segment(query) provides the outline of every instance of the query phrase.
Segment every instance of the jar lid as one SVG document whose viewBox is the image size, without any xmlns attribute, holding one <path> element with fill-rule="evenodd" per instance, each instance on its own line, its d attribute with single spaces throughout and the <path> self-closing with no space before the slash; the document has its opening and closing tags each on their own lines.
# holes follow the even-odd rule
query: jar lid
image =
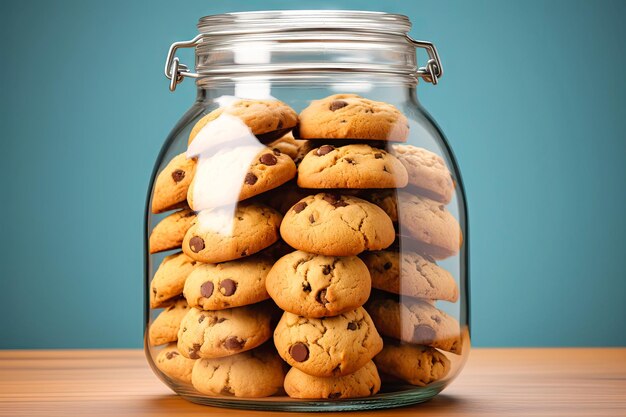
<svg viewBox="0 0 626 417">
<path fill-rule="evenodd" d="M 296 76 L 327 73 L 378 73 L 402 78 L 406 81 L 416 83 L 419 77 L 435 84 L 443 74 L 442 66 L 433 43 L 413 40 L 408 34 L 411 24 L 407 16 L 378 12 L 337 10 L 290 10 L 232 13 L 207 16 L 200 18 L 197 26 L 200 34 L 190 41 L 172 43 L 166 62 L 165 75 L 170 81 L 171 91 L 186 77 L 198 78 L 202 82 L 247 77 L 259 77 Z M 177 48 L 196 47 L 196 72 L 191 72 L 175 55 Z M 429 58 L 425 67 L 417 67 L 416 47 L 426 48 Z"/>
</svg>

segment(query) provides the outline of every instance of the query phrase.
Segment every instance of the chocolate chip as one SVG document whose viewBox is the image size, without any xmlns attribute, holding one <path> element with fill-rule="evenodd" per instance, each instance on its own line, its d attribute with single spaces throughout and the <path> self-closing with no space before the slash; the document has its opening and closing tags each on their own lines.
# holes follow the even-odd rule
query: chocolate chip
<svg viewBox="0 0 626 417">
<path fill-rule="evenodd" d="M 321 156 L 325 155 L 329 153 L 335 149 L 334 146 L 330 145 L 324 145 L 317 149 L 316 154 L 316 155 Z"/>
<path fill-rule="evenodd" d="M 190 239 L 189 244 L 191 250 L 195 253 L 197 253 L 204 249 L 205 245 L 203 240 L 200 236 L 195 236 Z"/>
<path fill-rule="evenodd" d="M 383 267 L 385 270 L 389 270 L 392 266 L 392 263 L 390 262 L 388 262 L 384 264 Z"/>
<path fill-rule="evenodd" d="M 248 250 L 246 250 L 248 249 L 244 250 L 241 252 L 241 256 L 244 257 L 248 255 Z"/>
<path fill-rule="evenodd" d="M 254 185 L 257 181 L 258 179 L 256 175 L 252 173 L 247 173 L 244 180 L 245 184 L 250 185 Z"/>
<path fill-rule="evenodd" d="M 304 210 L 307 206 L 307 203 L 303 202 L 300 202 L 295 205 L 294 205 L 293 209 L 295 213 L 299 213 Z"/>
<path fill-rule="evenodd" d="M 323 198 L 323 200 L 331 204 L 335 204 L 341 197 L 339 195 L 333 194 L 325 194 Z"/>
<path fill-rule="evenodd" d="M 315 221 L 315 219 L 312 213 L 309 217 L 309 219 L 310 223 L 314 223 Z"/>
<path fill-rule="evenodd" d="M 326 299 L 327 289 L 323 289 L 319 291 L 316 296 L 316 301 L 324 306 L 330 302 Z"/>
<path fill-rule="evenodd" d="M 276 165 L 277 161 L 277 160 L 276 156 L 272 154 L 267 153 L 262 155 L 259 159 L 260 162 L 265 165 L 271 166 Z"/>
<path fill-rule="evenodd" d="M 354 160 L 355 159 L 349 158 L 344 158 L 344 160 L 350 164 L 354 165 L 356 164 Z"/>
<path fill-rule="evenodd" d="M 352 331 L 357 330 L 358 327 L 356 322 L 349 322 L 347 326 L 347 329 Z"/>
<path fill-rule="evenodd" d="M 311 286 L 309 282 L 304 282 L 302 283 L 303 291 L 308 293 L 312 291 Z"/>
<path fill-rule="evenodd" d="M 206 281 L 208 282 L 205 282 L 201 285 L 200 290 L 202 297 L 209 298 L 212 294 L 214 290 L 214 284 L 210 281 Z"/>
<path fill-rule="evenodd" d="M 239 339 L 235 336 L 229 336 L 224 342 L 224 346 L 229 350 L 238 350 L 242 349 L 245 343 L 245 341 Z"/>
<path fill-rule="evenodd" d="M 340 200 L 339 200 L 332 204 L 336 208 L 342 207 L 345 207 L 349 205 L 347 202 Z"/>
<path fill-rule="evenodd" d="M 279 120 L 277 124 L 276 129 L 281 129 L 283 126 L 283 121 L 281 120 Z"/>
<path fill-rule="evenodd" d="M 193 344 L 192 348 L 190 349 L 189 350 L 189 358 L 192 359 L 199 359 L 198 351 L 200 350 L 200 344 Z"/>
<path fill-rule="evenodd" d="M 229 319 L 225 318 L 221 317 L 223 318 L 218 318 L 216 322 L 218 324 L 223 322 Z"/>
<path fill-rule="evenodd" d="M 281 151 L 279 149 L 275 148 L 272 149 L 274 150 L 272 150 L 274 154 L 274 155 L 279 156 L 281 155 Z"/>
<path fill-rule="evenodd" d="M 421 325 L 416 326 L 413 333 L 413 342 L 420 344 L 429 345 L 435 340 L 436 334 L 435 330 L 431 327 L 427 325 L 419 324 Z"/>
<path fill-rule="evenodd" d="M 377 153 L 373 156 L 375 156 L 375 159 L 382 159 L 383 157 L 384 156 L 380 153 Z"/>
<path fill-rule="evenodd" d="M 198 319 L 198 323 L 202 323 L 204 321 L 205 317 L 204 315 L 200 315 L 200 317 Z"/>
<path fill-rule="evenodd" d="M 174 357 L 179 355 L 179 353 L 175 351 L 170 351 L 166 353 L 166 359 L 170 360 L 174 358 Z"/>
<path fill-rule="evenodd" d="M 302 362 L 306 361 L 309 357 L 309 349 L 303 342 L 298 342 L 293 345 L 289 348 L 289 353 L 293 359 L 297 362 Z"/>
<path fill-rule="evenodd" d="M 234 280 L 230 279 L 226 279 L 220 282 L 220 292 L 226 296 L 230 296 L 233 295 L 236 291 L 237 287 L 237 283 Z"/>
<path fill-rule="evenodd" d="M 323 274 L 326 275 L 330 274 L 331 270 L 331 269 L 330 265 L 324 265 L 322 269 Z"/>
<path fill-rule="evenodd" d="M 185 171 L 178 169 L 176 170 L 174 170 L 171 175 L 173 180 L 177 183 L 178 183 L 184 179 L 185 177 Z"/>
<path fill-rule="evenodd" d="M 383 168 L 383 171 L 389 173 L 389 171 L 387 167 L 385 165 Z"/>
<path fill-rule="evenodd" d="M 328 399 L 336 399 L 341 397 L 342 393 L 340 392 L 336 392 L 328 395 Z"/>
<path fill-rule="evenodd" d="M 348 104 L 347 102 L 340 100 L 336 100 L 330 103 L 329 110 L 333 111 L 333 112 L 337 110 L 347 106 Z"/>
</svg>

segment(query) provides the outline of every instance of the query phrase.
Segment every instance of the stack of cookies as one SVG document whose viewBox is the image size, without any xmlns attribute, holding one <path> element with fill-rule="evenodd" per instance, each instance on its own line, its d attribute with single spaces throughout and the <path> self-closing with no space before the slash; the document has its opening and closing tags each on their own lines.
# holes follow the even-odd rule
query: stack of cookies
<svg viewBox="0 0 626 417">
<path fill-rule="evenodd" d="M 174 251 L 163 259 L 150 284 L 150 306 L 157 314 L 148 331 L 148 344 L 156 346 L 154 363 L 169 380 L 192 386 L 201 394 L 259 397 L 285 393 L 294 398 L 353 398 L 374 395 L 382 388 L 377 366 L 389 375 L 414 385 L 425 385 L 444 377 L 450 367 L 448 359 L 438 349 L 458 353 L 461 347 L 457 322 L 435 307 L 435 300 L 457 301 L 459 292 L 453 277 L 434 262 L 459 252 L 460 226 L 445 207 L 454 194 L 454 185 L 443 160 L 431 152 L 405 144 L 409 131 L 408 119 L 394 106 L 346 93 L 314 101 L 298 115 L 279 100 L 237 100 L 204 116 L 191 130 L 187 152 L 174 157 L 157 176 L 151 203 L 154 214 L 172 211 L 155 226 L 149 238 L 150 253 Z"/>
</svg>

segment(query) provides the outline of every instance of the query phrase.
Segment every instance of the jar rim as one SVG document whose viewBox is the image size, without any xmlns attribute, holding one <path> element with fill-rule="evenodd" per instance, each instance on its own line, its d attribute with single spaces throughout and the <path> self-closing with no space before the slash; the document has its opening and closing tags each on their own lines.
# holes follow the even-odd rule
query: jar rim
<svg viewBox="0 0 626 417">
<path fill-rule="evenodd" d="M 412 27 L 409 18 L 405 15 L 371 11 L 345 10 L 276 10 L 271 11 L 236 12 L 204 16 L 199 19 L 197 26 L 200 33 L 204 35 L 228 35 L 293 30 L 303 31 L 312 30 L 353 30 L 361 32 L 382 33 L 397 35 L 406 35 Z"/>
</svg>

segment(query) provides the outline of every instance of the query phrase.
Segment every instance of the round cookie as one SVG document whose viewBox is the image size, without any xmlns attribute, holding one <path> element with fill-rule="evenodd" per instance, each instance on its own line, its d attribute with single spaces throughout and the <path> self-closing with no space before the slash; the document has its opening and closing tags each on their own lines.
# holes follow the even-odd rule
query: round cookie
<svg viewBox="0 0 626 417">
<path fill-rule="evenodd" d="M 260 256 L 253 256 L 233 261 L 215 264 L 198 264 L 186 280 L 183 293 L 190 307 L 197 307 L 204 310 L 219 310 L 257 303 L 269 298 L 265 285 L 266 277 L 272 266 L 272 262 L 268 257 Z"/>
<path fill-rule="evenodd" d="M 436 259 L 443 259 L 458 253 L 462 244 L 462 234 L 459 224 L 452 214 L 448 212 L 444 205 L 428 198 L 401 191 L 398 194 L 398 217 L 400 228 L 408 231 L 415 239 L 424 244 L 424 251 Z"/>
<path fill-rule="evenodd" d="M 343 257 L 333 257 L 312 254 L 301 251 L 297 251 L 284 256 L 276 262 L 267 276 L 266 281 L 267 291 L 278 306 L 282 309 L 298 315 L 313 318 L 335 316 L 354 309 L 363 305 L 370 295 L 371 284 L 368 270 L 364 263 L 357 256 Z"/>
<path fill-rule="evenodd" d="M 297 165 L 311 149 L 313 146 L 311 142 L 307 140 L 303 140 L 295 139 L 291 132 L 274 141 L 267 144 L 268 148 L 273 149 L 277 149 L 281 152 L 288 155 Z"/>
<path fill-rule="evenodd" d="M 298 186 L 306 188 L 355 188 L 359 189 L 368 188 L 398 188 L 405 187 L 408 182 L 407 170 L 399 160 L 391 154 L 365 144 L 353 144 L 335 148 L 331 145 L 324 145 L 308 152 L 298 167 Z"/>
<path fill-rule="evenodd" d="M 289 312 L 284 313 L 274 332 L 274 342 L 280 356 L 292 366 L 310 375 L 322 377 L 343 376 L 355 372 L 373 358 L 382 348 L 382 341 L 369 315 L 363 308 L 359 307 L 355 310 L 334 317 L 324 318 L 309 318 L 298 316 Z"/>
<path fill-rule="evenodd" d="M 424 386 L 444 378 L 448 373 L 450 369 L 450 360 L 442 353 L 433 348 L 425 346 L 417 345 L 403 344 L 396 341 L 385 340 L 383 349 L 374 359 L 374 363 L 387 374 L 393 376 L 416 386 Z"/>
<path fill-rule="evenodd" d="M 282 217 L 279 213 L 269 207 L 254 203 L 241 203 L 234 209 L 230 207 L 222 207 L 198 213 L 197 217 L 185 235 L 182 246 L 183 252 L 193 259 L 207 263 L 216 263 L 228 261 L 251 255 L 271 245 L 279 239 L 279 229 Z"/>
<path fill-rule="evenodd" d="M 381 334 L 409 343 L 429 346 L 454 353 L 460 354 L 462 347 L 461 331 L 459 323 L 452 317 L 433 306 L 431 302 L 417 299 L 403 298 L 402 302 L 389 298 L 376 296 L 371 298 L 366 305 L 367 310 L 371 315 L 373 321 Z"/>
<path fill-rule="evenodd" d="M 405 142 L 409 132 L 409 126 L 407 118 L 394 106 L 390 104 L 366 99 L 354 94 L 335 94 L 319 100 L 312 101 L 310 105 L 301 112 L 299 117 L 300 121 L 297 137 L 304 139 L 348 139 L 371 140 L 387 140 L 401 142 Z"/>
<path fill-rule="evenodd" d="M 280 228 L 280 232 L 284 240 L 292 247 L 308 252 L 331 256 L 354 256 L 365 250 L 378 250 L 386 248 L 394 241 L 395 233 L 392 222 L 382 209 L 371 203 L 356 197 L 322 193 L 306 197 L 294 205 L 286 214 Z"/>
<path fill-rule="evenodd" d="M 183 209 L 169 215 L 159 222 L 153 229 L 150 235 L 149 242 L 149 250 L 151 254 L 176 248 L 180 248 L 185 234 L 195 217 L 195 213 L 189 209 Z"/>
<path fill-rule="evenodd" d="M 311 376 L 295 368 L 291 368 L 286 377 L 284 383 L 285 390 L 290 397 L 304 399 L 332 399 L 355 398 L 371 396 L 375 394 L 380 390 L 381 382 L 376 366 L 371 360 L 361 368 L 352 374 L 339 377 L 319 377 Z"/>
<path fill-rule="evenodd" d="M 408 172 L 408 182 L 417 188 L 419 193 L 429 198 L 445 204 L 450 203 L 454 190 L 454 182 L 444 160 L 438 155 L 423 148 L 416 147 L 411 145 L 401 145 L 397 144 L 392 146 L 392 154 L 396 156 L 404 166 Z"/>
<path fill-rule="evenodd" d="M 275 188 L 294 178 L 296 174 L 296 165 L 288 155 L 281 153 L 279 149 L 264 148 L 252 160 L 246 173 L 234 172 L 241 175 L 241 184 L 238 197 L 232 196 L 233 200 L 241 201 Z M 232 204 L 236 201 L 230 201 L 231 195 L 227 193 L 221 193 L 219 188 L 215 190 L 216 185 L 215 181 L 220 181 L 220 176 L 229 175 L 229 171 L 224 171 L 224 165 L 214 161 L 224 156 L 219 153 L 213 156 L 201 157 L 196 174 L 188 190 L 187 197 L 187 202 L 192 209 L 198 211 L 220 206 Z"/>
<path fill-rule="evenodd" d="M 181 355 L 177 348 L 176 343 L 170 343 L 161 350 L 159 352 L 154 361 L 154 362 L 158 369 L 170 378 L 184 383 L 191 384 L 192 380 L 192 370 L 194 366 L 195 360 L 188 359 Z"/>
<path fill-rule="evenodd" d="M 229 309 L 213 311 L 204 311 L 197 308 L 191 308 L 182 320 L 178 334 L 178 349 L 186 357 L 191 359 L 206 358 L 215 358 L 227 356 L 253 349 L 268 340 L 271 336 L 270 324 L 271 320 L 271 311 L 268 305 L 264 303 L 256 305 L 239 307 Z"/>
<path fill-rule="evenodd" d="M 223 395 L 247 398 L 255 398 L 271 396 L 281 389 L 284 381 L 284 364 L 269 343 L 258 348 L 226 357 L 209 359 L 201 359 L 196 361 L 192 374 L 192 382 L 195 389 L 206 395 Z"/>
<path fill-rule="evenodd" d="M 191 143 L 200 131 L 210 122 L 216 119 L 223 114 L 228 114 L 237 117 L 243 121 L 260 140 L 271 141 L 283 136 L 297 124 L 298 117 L 293 109 L 281 101 L 277 100 L 262 100 L 240 99 L 217 109 L 211 112 L 199 120 L 190 132 L 188 143 Z"/>
<path fill-rule="evenodd" d="M 156 214 L 184 206 L 186 201 L 188 188 L 194 176 L 196 165 L 195 159 L 187 159 L 185 153 L 176 156 L 170 161 L 157 177 L 153 187 L 152 204 L 152 212 Z"/>
<path fill-rule="evenodd" d="M 413 252 L 378 251 L 363 253 L 361 257 L 369 270 L 374 288 L 397 294 L 418 298 L 433 300 L 441 300 L 456 302 L 459 296 L 458 287 L 452 275 L 447 271 L 439 266 L 431 259 Z"/>
<path fill-rule="evenodd" d="M 196 265 L 196 261 L 188 257 L 183 252 L 179 252 L 165 257 L 156 272 L 151 282 L 150 299 L 150 308 L 156 308 L 163 307 L 173 298 L 179 296 L 183 291 L 185 281 Z"/>
<path fill-rule="evenodd" d="M 180 299 L 173 304 L 165 308 L 155 319 L 150 326 L 148 335 L 150 345 L 156 346 L 176 341 L 180 324 L 183 318 L 187 313 L 189 309 L 186 300 Z"/>
</svg>

